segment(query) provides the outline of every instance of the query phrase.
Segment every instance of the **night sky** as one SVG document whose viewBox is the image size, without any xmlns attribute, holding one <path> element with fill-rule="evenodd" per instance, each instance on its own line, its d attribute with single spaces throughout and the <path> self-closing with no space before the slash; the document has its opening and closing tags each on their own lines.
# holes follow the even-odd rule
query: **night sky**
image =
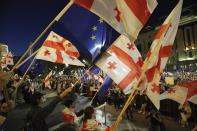
<svg viewBox="0 0 197 131">
<path fill-rule="evenodd" d="M 36 38 L 42 31 L 64 7 L 67 3 L 67 1 L 65 0 L 19 0 L 15 1 L 11 0 L 1 0 L 0 3 L 0 42 L 3 42 L 9 45 L 9 50 L 13 52 L 16 55 L 21 55 L 25 50 L 28 46 L 30 42 L 33 42 Z"/>
<path fill-rule="evenodd" d="M 20 55 L 24 53 L 25 49 L 27 49 L 28 45 L 36 39 L 36 38 L 42 31 L 53 19 L 65 6 L 68 2 L 68 0 L 19 0 L 15 1 L 11 0 L 1 0 L 0 3 L 0 42 L 4 42 L 4 43 L 8 44 L 9 48 L 10 51 L 14 53 L 14 55 Z M 169 13 L 176 3 L 177 0 L 158 0 L 159 4 L 159 5 L 156 10 L 155 9 L 154 15 L 150 20 L 147 25 L 151 25 L 155 24 L 158 20 L 158 16 L 161 16 L 161 14 L 165 17 Z M 184 0 L 186 6 L 190 5 L 192 3 L 197 0 Z"/>
</svg>

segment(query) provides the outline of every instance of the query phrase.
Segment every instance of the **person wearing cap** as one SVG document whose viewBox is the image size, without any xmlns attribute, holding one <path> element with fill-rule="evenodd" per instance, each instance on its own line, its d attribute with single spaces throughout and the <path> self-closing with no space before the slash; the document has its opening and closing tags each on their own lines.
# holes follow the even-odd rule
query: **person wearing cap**
<svg viewBox="0 0 197 131">
<path fill-rule="evenodd" d="M 48 131 L 48 129 L 47 125 L 45 121 L 45 118 L 53 111 L 56 106 L 66 95 L 72 91 L 73 87 L 69 87 L 58 96 L 46 106 L 42 108 L 42 107 L 39 106 L 42 101 L 42 96 L 44 95 L 38 92 L 35 92 L 31 97 L 31 108 L 29 112 L 27 114 L 26 125 L 24 130 L 31 131 Z"/>
</svg>

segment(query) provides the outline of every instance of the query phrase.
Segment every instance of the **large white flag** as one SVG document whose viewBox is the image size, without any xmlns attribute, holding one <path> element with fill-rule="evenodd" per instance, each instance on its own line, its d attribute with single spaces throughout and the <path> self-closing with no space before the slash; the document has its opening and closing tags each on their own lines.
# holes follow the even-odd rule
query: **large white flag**
<svg viewBox="0 0 197 131">
<path fill-rule="evenodd" d="M 155 39 L 152 44 L 150 50 L 147 55 L 147 57 L 142 68 L 146 73 L 147 85 L 147 95 L 149 98 L 157 108 L 158 110 L 160 106 L 159 96 L 160 96 L 159 90 L 159 86 L 160 76 L 163 71 L 165 67 L 169 56 L 170 56 L 172 47 L 174 42 L 178 27 L 180 19 L 182 6 L 183 0 L 180 0 L 176 6 L 169 15 L 161 26 L 155 37 Z"/>
<path fill-rule="evenodd" d="M 136 47 L 126 36 L 122 35 L 117 38 L 117 39 L 107 51 L 107 53 L 102 56 L 97 62 L 96 65 L 101 69 L 109 76 L 110 76 L 113 81 L 119 86 L 121 90 L 123 90 L 125 94 L 129 94 L 134 83 L 136 83 L 136 82 L 141 74 L 142 57 L 141 56 Z"/>
<path fill-rule="evenodd" d="M 74 45 L 69 41 L 65 39 L 57 34 L 53 32 L 50 32 L 49 36 L 48 36 L 43 45 L 39 50 L 39 51 L 36 56 L 36 59 L 39 59 L 49 61 L 56 63 L 67 64 L 80 66 L 84 66 L 84 64 L 80 61 L 77 59 L 80 55 L 78 51 Z"/>
</svg>

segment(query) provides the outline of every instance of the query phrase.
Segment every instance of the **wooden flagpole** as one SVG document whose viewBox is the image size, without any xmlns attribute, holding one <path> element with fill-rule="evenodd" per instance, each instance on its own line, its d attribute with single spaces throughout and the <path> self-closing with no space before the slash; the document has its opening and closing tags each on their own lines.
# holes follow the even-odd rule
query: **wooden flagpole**
<svg viewBox="0 0 197 131">
<path fill-rule="evenodd" d="M 14 67 L 13 67 L 11 71 L 14 71 L 16 68 L 22 61 L 27 54 L 33 47 L 40 39 L 47 31 L 56 21 L 60 21 L 59 20 L 67 11 L 72 5 L 74 2 L 75 1 L 71 0 L 70 1 L 64 8 L 51 22 L 43 31 L 35 40 L 29 47 L 19 60 L 17 62 Z"/>
<path fill-rule="evenodd" d="M 20 64 L 15 67 L 15 69 L 18 69 L 20 67 L 30 59 L 35 55 L 38 53 L 39 49 L 37 50 L 33 53 L 27 58 L 20 63 Z"/>
</svg>

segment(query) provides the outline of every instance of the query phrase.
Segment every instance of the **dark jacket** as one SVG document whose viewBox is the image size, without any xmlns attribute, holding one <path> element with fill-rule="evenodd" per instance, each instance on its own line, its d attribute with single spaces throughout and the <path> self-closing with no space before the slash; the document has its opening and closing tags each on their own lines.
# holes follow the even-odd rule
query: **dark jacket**
<svg viewBox="0 0 197 131">
<path fill-rule="evenodd" d="M 31 107 L 30 111 L 27 114 L 27 122 L 29 127 L 27 128 L 31 131 L 48 131 L 48 128 L 45 121 L 45 118 L 53 111 L 57 104 L 60 100 L 60 99 L 61 98 L 57 97 L 52 101 L 49 104 L 43 108 L 37 105 Z"/>
</svg>

